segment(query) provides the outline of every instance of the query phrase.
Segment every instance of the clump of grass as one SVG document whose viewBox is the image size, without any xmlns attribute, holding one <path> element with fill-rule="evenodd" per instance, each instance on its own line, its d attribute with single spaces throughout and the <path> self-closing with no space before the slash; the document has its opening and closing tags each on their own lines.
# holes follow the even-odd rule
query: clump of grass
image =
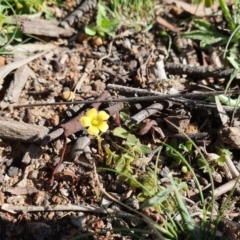
<svg viewBox="0 0 240 240">
<path fill-rule="evenodd" d="M 121 168 L 118 166 L 121 156 L 124 157 L 125 152 L 123 151 L 121 155 L 114 153 L 108 148 L 107 153 L 107 164 L 111 164 L 115 169 L 101 168 L 101 170 L 116 172 L 115 173 L 122 178 L 119 179 L 129 184 L 129 187 L 138 193 L 138 198 L 142 204 L 140 208 L 143 212 L 153 208 L 156 211 L 160 213 L 161 219 L 161 224 L 151 222 L 151 229 L 154 229 L 160 233 L 163 237 L 162 239 L 191 239 L 198 240 L 202 239 L 211 240 L 215 239 L 218 224 L 221 219 L 229 201 L 233 190 L 229 195 L 227 202 L 225 202 L 225 209 L 222 208 L 218 216 L 214 216 L 214 208 L 215 198 L 213 194 L 214 192 L 214 184 L 212 176 L 212 167 L 206 159 L 204 155 L 194 142 L 184 133 L 179 129 L 178 129 L 186 138 L 186 144 L 180 144 L 172 146 L 166 143 L 161 142 L 161 148 L 156 159 L 155 165 L 155 169 L 153 170 L 146 166 L 144 171 L 136 170 L 136 166 L 130 164 L 129 166 L 126 160 L 121 163 Z M 192 217 L 191 210 L 181 195 L 187 190 L 187 183 L 178 177 L 177 178 L 173 172 L 166 173 L 166 177 L 170 180 L 168 186 L 162 186 L 158 174 L 159 171 L 157 167 L 160 156 L 163 152 L 164 147 L 168 155 L 178 164 L 180 169 L 183 165 L 191 175 L 195 183 L 199 193 L 200 201 L 197 208 L 203 217 L 197 219 Z M 201 184 L 199 182 L 194 169 L 190 162 L 193 158 L 192 149 L 196 150 L 201 158 L 201 163 L 209 177 L 211 185 L 211 194 L 210 201 L 205 198 L 203 193 Z M 126 130 L 121 128 L 116 128 L 118 129 L 113 131 L 114 135 L 126 139 L 129 134 L 132 139 L 136 139 L 130 129 Z M 130 148 L 133 152 L 133 147 L 139 145 L 135 140 L 134 144 Z M 131 169 L 129 173 L 124 170 L 127 165 Z M 146 177 L 140 178 L 141 174 L 145 174 Z M 125 151 L 129 154 L 129 148 Z M 133 158 L 131 162 L 132 164 L 135 160 Z M 138 176 L 136 176 L 135 172 L 138 172 Z M 129 144 L 126 140 L 125 144 Z M 172 124 L 176 129 L 177 127 Z"/>
<path fill-rule="evenodd" d="M 153 20 L 153 6 L 154 0 L 147 1 L 141 0 L 133 0 L 129 1 L 123 0 L 110 0 L 107 5 L 100 1 L 98 2 L 96 22 L 86 27 L 85 28 L 85 33 L 91 36 L 97 35 L 103 38 L 110 36 L 114 36 L 119 26 L 124 26 L 129 28 L 133 28 L 137 30 L 148 27 Z"/>
<path fill-rule="evenodd" d="M 182 34 L 182 36 L 196 40 L 200 40 L 200 46 L 203 48 L 207 48 L 213 45 L 224 46 L 223 59 L 227 59 L 230 64 L 236 69 L 240 69 L 240 61 L 238 58 L 239 46 L 240 28 L 239 24 L 240 24 L 239 18 L 240 14 L 240 5 L 239 0 L 235 1 L 232 10 L 232 14 L 230 11 L 225 1 L 221 0 L 218 1 L 223 14 L 223 15 L 227 22 L 229 27 L 229 31 L 225 31 L 224 33 L 213 26 L 207 21 L 202 19 L 193 19 L 192 24 L 198 30 L 195 30 Z M 204 0 L 205 6 L 209 7 L 213 5 L 213 0 L 205 1 Z M 193 2 L 195 3 L 202 2 L 198 0 Z"/>
<path fill-rule="evenodd" d="M 6 0 L 2 0 L 1 2 L 0 0 L 0 52 L 4 51 L 4 48 L 8 45 L 13 41 L 21 42 L 22 40 L 22 35 L 20 31 L 16 25 L 12 24 L 12 20 L 10 16 L 9 17 L 9 12 L 12 12 L 15 17 L 16 15 L 16 13 L 14 9 L 11 4 L 7 1 Z"/>
</svg>

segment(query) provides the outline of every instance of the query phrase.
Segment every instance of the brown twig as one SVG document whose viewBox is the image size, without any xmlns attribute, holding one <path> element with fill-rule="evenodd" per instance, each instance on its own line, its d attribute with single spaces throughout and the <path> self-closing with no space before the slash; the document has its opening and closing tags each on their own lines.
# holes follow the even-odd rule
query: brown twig
<svg viewBox="0 0 240 240">
<path fill-rule="evenodd" d="M 191 66 L 183 64 L 174 63 L 170 62 L 166 62 L 165 65 L 165 70 L 169 73 L 176 75 L 181 74 L 185 74 L 192 77 L 200 79 L 205 78 L 211 77 L 218 78 L 224 78 L 228 77 L 232 74 L 233 74 L 235 70 L 233 69 L 227 69 L 211 66 L 204 67 L 202 66 Z M 240 74 L 237 74 L 236 77 L 238 79 L 240 78 Z"/>
<path fill-rule="evenodd" d="M 170 105 L 166 102 L 162 102 L 164 103 L 155 103 L 142 110 L 133 116 L 129 118 L 130 119 L 126 121 L 130 121 L 133 122 L 137 124 L 139 123 L 150 116 L 158 112 L 163 110 L 164 109 Z"/>
<path fill-rule="evenodd" d="M 88 206 L 76 205 L 57 205 L 39 206 L 35 206 L 31 205 L 27 206 L 20 206 L 7 204 L 3 204 L 1 207 L 1 211 L 2 210 L 15 214 L 19 212 L 25 212 L 23 213 L 32 212 L 36 212 L 63 211 L 73 211 L 92 212 L 99 213 L 112 214 L 123 215 L 127 216 L 131 216 L 131 214 L 121 211 L 109 208 L 97 207 Z"/>
</svg>

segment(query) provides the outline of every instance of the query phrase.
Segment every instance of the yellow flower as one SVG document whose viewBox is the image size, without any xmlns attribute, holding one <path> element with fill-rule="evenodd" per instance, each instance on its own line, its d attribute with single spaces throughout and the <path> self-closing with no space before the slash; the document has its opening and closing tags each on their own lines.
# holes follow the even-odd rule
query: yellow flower
<svg viewBox="0 0 240 240">
<path fill-rule="evenodd" d="M 80 119 L 80 121 L 83 127 L 88 127 L 88 134 L 98 136 L 100 131 L 102 132 L 106 132 L 108 129 L 108 125 L 106 121 L 110 117 L 105 111 L 101 111 L 97 112 L 97 111 L 94 107 L 86 112 L 86 116 L 82 116 Z"/>
</svg>

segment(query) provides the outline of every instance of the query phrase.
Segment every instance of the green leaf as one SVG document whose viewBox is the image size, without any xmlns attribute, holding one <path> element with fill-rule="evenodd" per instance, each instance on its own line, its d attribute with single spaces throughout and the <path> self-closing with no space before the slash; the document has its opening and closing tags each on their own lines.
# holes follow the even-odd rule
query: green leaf
<svg viewBox="0 0 240 240">
<path fill-rule="evenodd" d="M 8 41 L 8 40 L 7 36 L 3 33 L 0 33 L 0 46 L 1 46 L 5 45 Z"/>
<path fill-rule="evenodd" d="M 98 14 L 104 17 L 106 17 L 106 9 L 107 9 L 105 5 L 100 2 L 98 4 Z"/>
<path fill-rule="evenodd" d="M 108 29 L 110 26 L 110 19 L 104 18 L 103 18 L 101 22 L 101 26 L 100 24 L 101 29 L 106 29 L 104 28 Z"/>
<path fill-rule="evenodd" d="M 171 148 L 167 147 L 166 150 L 166 154 L 168 157 L 172 157 L 176 162 L 178 165 L 181 163 L 181 159 Z"/>
<path fill-rule="evenodd" d="M 206 166 L 206 165 L 205 161 L 201 158 L 200 157 L 197 161 L 198 164 L 200 168 L 202 168 Z"/>
<path fill-rule="evenodd" d="M 214 5 L 214 0 L 203 0 L 204 4 L 205 7 L 208 8 L 212 7 L 213 3 Z"/>
<path fill-rule="evenodd" d="M 154 195 L 156 192 L 156 188 L 152 185 L 154 184 L 150 182 L 146 182 L 143 184 L 144 186 L 147 190 L 148 191 L 144 191 L 143 189 L 144 195 L 145 195 L 150 197 Z"/>
<path fill-rule="evenodd" d="M 112 162 L 113 158 L 120 157 L 118 155 L 111 151 L 109 147 L 108 146 L 104 146 L 104 149 L 107 154 L 107 156 L 106 165 L 110 165 Z"/>
<path fill-rule="evenodd" d="M 236 60 L 236 57 L 227 57 L 227 59 L 229 62 L 233 67 L 234 68 L 238 70 L 240 69 L 240 62 L 237 58 Z"/>
<path fill-rule="evenodd" d="M 158 205 L 167 200 L 169 196 L 172 192 L 173 191 L 172 188 L 168 188 L 166 189 L 165 189 L 156 194 L 155 196 L 147 200 L 142 204 L 140 208 L 142 209 L 148 207 L 155 206 L 153 205 Z M 145 198 L 146 200 L 146 197 Z"/>
<path fill-rule="evenodd" d="M 97 33 L 100 37 L 105 38 L 105 32 L 100 29 L 99 30 L 98 28 Z"/>
<path fill-rule="evenodd" d="M 132 145 L 133 146 L 137 144 L 139 140 L 136 138 L 136 136 L 132 134 L 128 134 L 127 137 L 127 143 L 128 145 Z"/>
<path fill-rule="evenodd" d="M 205 32 L 209 31 L 213 32 L 212 31 L 216 32 L 215 28 L 213 28 L 211 24 L 209 22 L 199 19 L 194 19 L 193 21 L 193 25 L 200 30 L 205 31 Z"/>
<path fill-rule="evenodd" d="M 115 35 L 115 31 L 110 31 L 106 32 L 109 36 L 114 37 Z"/>
<path fill-rule="evenodd" d="M 116 171 L 121 172 L 122 172 L 125 167 L 125 163 L 126 163 L 125 159 L 122 157 L 118 159 L 116 166 Z"/>
<path fill-rule="evenodd" d="M 188 152 L 188 148 L 182 143 L 180 143 L 178 147 L 178 149 L 182 149 L 183 151 Z"/>
<path fill-rule="evenodd" d="M 121 127 L 118 127 L 113 130 L 113 135 L 121 138 L 126 139 L 128 135 L 128 131 Z"/>
<path fill-rule="evenodd" d="M 108 25 L 111 29 L 115 29 L 119 24 L 119 20 L 117 19 L 111 19 Z"/>
<path fill-rule="evenodd" d="M 143 193 L 139 193 L 137 196 L 137 200 L 140 202 L 144 202 L 147 198 L 148 197 L 143 194 Z"/>
<path fill-rule="evenodd" d="M 119 117 L 120 115 L 120 119 L 123 121 L 126 121 L 129 117 L 129 115 L 124 112 L 120 112 Z"/>
<path fill-rule="evenodd" d="M 208 31 L 210 32 L 198 30 L 194 30 L 196 31 L 192 31 L 188 33 L 184 33 L 183 36 L 189 38 L 196 40 L 205 40 L 209 38 L 220 38 L 221 40 L 225 38 L 224 37 L 220 35 L 220 36 L 214 32 Z M 219 41 L 219 40 L 220 39 L 216 40 Z"/>
<path fill-rule="evenodd" d="M 125 159 L 133 159 L 133 155 L 127 152 L 127 154 L 126 152 L 123 156 Z M 133 161 L 134 160 L 132 160 L 132 161 Z"/>
<path fill-rule="evenodd" d="M 226 160 L 225 156 L 221 156 L 221 157 L 217 159 L 217 164 L 220 166 L 224 166 L 225 162 L 226 162 Z"/>
<path fill-rule="evenodd" d="M 191 141 L 186 141 L 185 145 L 188 150 L 188 152 L 192 151 L 192 149 L 193 145 Z"/>
<path fill-rule="evenodd" d="M 97 28 L 93 26 L 86 26 L 85 29 L 85 33 L 91 36 L 97 35 L 96 34 L 97 32 Z"/>
<path fill-rule="evenodd" d="M 143 154 L 147 154 L 151 152 L 151 150 L 148 146 L 140 144 L 142 145 L 140 145 L 140 149 L 142 153 Z"/>
<path fill-rule="evenodd" d="M 203 48 L 207 47 L 220 42 L 224 40 L 222 37 L 213 37 L 215 36 L 204 39 L 200 42 L 200 46 Z"/>
</svg>

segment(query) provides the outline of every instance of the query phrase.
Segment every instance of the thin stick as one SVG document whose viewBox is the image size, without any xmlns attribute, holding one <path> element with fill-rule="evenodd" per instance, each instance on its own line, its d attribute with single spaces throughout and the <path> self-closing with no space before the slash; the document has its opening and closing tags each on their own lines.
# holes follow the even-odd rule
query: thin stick
<svg viewBox="0 0 240 240">
<path fill-rule="evenodd" d="M 187 74 L 188 76 L 192 76 L 197 78 L 200 79 L 210 77 L 220 78 L 224 78 L 228 77 L 232 74 L 233 74 L 235 70 L 233 69 L 225 69 L 220 67 L 206 66 L 208 67 L 200 66 L 191 66 L 183 64 L 179 64 L 170 62 L 166 62 L 165 65 L 165 70 L 170 73 L 178 75 L 179 74 Z M 236 79 L 238 79 L 240 78 L 240 74 L 236 74 Z"/>
<path fill-rule="evenodd" d="M 31 205 L 27 206 L 19 206 L 8 204 L 3 204 L 0 209 L 15 214 L 19 212 L 25 212 L 23 213 L 32 212 L 39 212 L 58 211 L 78 211 L 89 212 L 102 213 L 111 214 L 111 213 L 115 214 L 128 215 L 130 216 L 131 214 L 118 210 L 113 209 L 109 208 L 97 207 L 88 206 L 74 205 L 58 205 L 38 206 Z"/>
<path fill-rule="evenodd" d="M 216 92 L 210 91 L 212 92 L 191 93 L 181 94 L 175 94 L 169 95 L 165 94 L 156 96 L 133 97 L 127 98 L 112 99 L 102 100 L 88 100 L 84 101 L 66 102 L 45 103 L 28 104 L 18 105 L 13 105 L 14 108 L 27 107 L 41 106 L 60 105 L 82 104 L 102 103 L 122 102 L 128 102 L 147 101 L 152 101 L 159 100 L 172 99 L 184 97 L 185 98 L 204 97 L 214 96 L 222 94 L 225 94 L 225 91 L 214 91 Z M 233 91 L 229 91 L 228 94 L 239 94 L 240 90 L 235 90 Z"/>
</svg>

